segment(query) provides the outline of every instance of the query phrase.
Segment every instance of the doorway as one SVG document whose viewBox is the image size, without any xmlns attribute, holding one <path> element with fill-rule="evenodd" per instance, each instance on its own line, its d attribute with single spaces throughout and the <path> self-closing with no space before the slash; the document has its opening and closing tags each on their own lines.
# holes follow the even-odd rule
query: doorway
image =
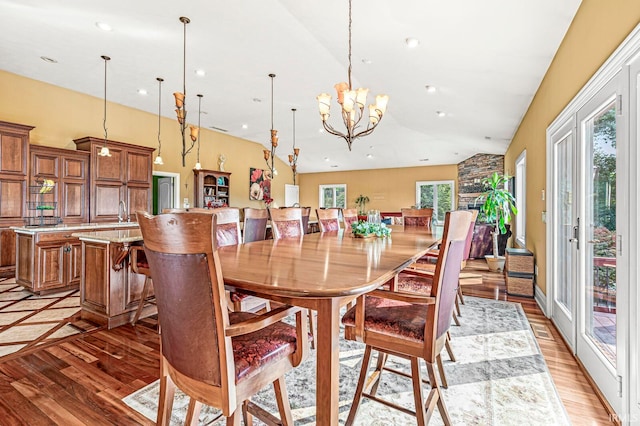
<svg viewBox="0 0 640 426">
<path fill-rule="evenodd" d="M 180 185 L 180 175 L 177 173 L 153 171 L 153 214 L 155 215 L 160 213 L 167 208 L 175 208 L 180 205 L 179 199 L 180 195 L 179 191 Z"/>
</svg>

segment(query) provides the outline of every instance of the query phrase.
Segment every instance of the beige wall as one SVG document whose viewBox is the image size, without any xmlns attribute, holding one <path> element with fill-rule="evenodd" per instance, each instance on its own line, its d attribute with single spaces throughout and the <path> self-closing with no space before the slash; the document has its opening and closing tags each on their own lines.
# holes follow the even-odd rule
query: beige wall
<svg viewBox="0 0 640 426">
<path fill-rule="evenodd" d="M 30 135 L 31 143 L 68 149 L 75 149 L 74 139 L 86 136 L 103 137 L 103 99 L 90 96 L 5 72 L 0 70 L 0 120 L 35 126 Z M 248 206 L 263 207 L 261 202 L 249 201 L 249 167 L 264 168 L 262 145 L 207 129 L 202 129 L 200 147 L 200 161 L 203 168 L 217 170 L 219 153 L 226 155 L 225 170 L 232 173 L 230 184 L 230 205 L 240 207 Z M 113 103 L 108 103 L 107 112 L 108 139 L 116 141 L 157 148 L 157 115 L 126 107 Z M 180 199 L 188 197 L 193 206 L 193 167 L 196 161 L 196 148 L 186 157 L 186 167 L 182 167 L 181 142 L 177 121 L 164 117 L 161 124 L 162 132 L 162 156 L 165 164 L 161 166 L 154 165 L 154 170 L 181 174 Z M 277 159 L 276 164 L 279 174 L 272 184 L 273 200 L 280 205 L 284 205 L 284 184 L 293 182 L 290 166 Z M 265 141 L 269 130 L 265 129 Z M 170 102 L 168 97 L 162 102 Z"/>
<path fill-rule="evenodd" d="M 546 292 L 546 265 L 545 261 L 546 251 L 545 225 L 540 217 L 545 209 L 545 203 L 541 196 L 546 180 L 546 129 L 557 116 L 640 21 L 640 0 L 583 0 L 581 5 L 563 41 L 505 155 L 505 169 L 508 174 L 515 174 L 515 161 L 523 150 L 527 149 L 527 171 L 526 228 L 527 248 L 534 252 L 539 270 L 537 282 L 542 291 Z"/>
<path fill-rule="evenodd" d="M 400 208 L 414 205 L 416 201 L 415 196 L 415 181 L 454 180 L 457 194 L 457 165 L 397 168 L 319 173 L 308 173 L 298 175 L 300 188 L 300 203 L 304 206 L 310 206 L 314 209 L 318 208 L 319 198 L 319 185 L 332 184 L 347 184 L 347 201 L 348 207 L 356 208 L 354 201 L 360 194 L 368 196 L 370 201 L 365 208 L 383 211 L 400 211 Z"/>
</svg>

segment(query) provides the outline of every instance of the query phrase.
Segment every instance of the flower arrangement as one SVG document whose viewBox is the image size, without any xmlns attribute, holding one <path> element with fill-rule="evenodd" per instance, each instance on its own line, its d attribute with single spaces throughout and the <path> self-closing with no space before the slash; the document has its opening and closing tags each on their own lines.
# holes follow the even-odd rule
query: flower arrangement
<svg viewBox="0 0 640 426">
<path fill-rule="evenodd" d="M 357 222 L 351 224 L 352 232 L 354 237 L 363 238 L 370 237 L 374 236 L 383 238 L 390 236 L 391 229 L 386 226 L 386 224 L 382 223 L 379 224 L 361 220 Z"/>
</svg>

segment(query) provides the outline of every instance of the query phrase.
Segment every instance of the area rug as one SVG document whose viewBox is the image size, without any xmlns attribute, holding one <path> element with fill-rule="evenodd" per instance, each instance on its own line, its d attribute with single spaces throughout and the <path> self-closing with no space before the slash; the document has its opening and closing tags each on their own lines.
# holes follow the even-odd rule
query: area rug
<svg viewBox="0 0 640 426">
<path fill-rule="evenodd" d="M 29 292 L 20 285 L 16 284 L 15 278 L 0 279 L 0 360 L 4 360 L 9 357 L 20 356 L 29 351 L 57 343 L 61 340 L 96 329 L 96 325 L 82 320 L 80 316 L 80 297 L 79 290 L 69 290 L 40 296 Z"/>
<path fill-rule="evenodd" d="M 450 387 L 442 391 L 453 423 L 459 425 L 564 425 L 570 424 L 529 324 L 520 304 L 479 298 L 465 297 L 466 304 L 462 306 L 461 326 L 451 326 L 452 345 L 457 361 L 452 363 L 443 353 L 444 367 Z M 285 377 L 294 419 L 296 425 L 315 425 L 315 353 L 313 350 L 308 360 Z M 357 381 L 364 345 L 340 339 L 340 420 L 342 425 L 348 414 Z M 364 398 L 355 423 L 370 426 L 379 425 L 411 425 L 416 423 L 415 418 Z M 385 372 L 378 392 L 380 396 L 412 409 L 414 405 L 410 380 Z M 157 381 L 124 398 L 125 403 L 155 422 L 159 387 Z M 179 392 L 175 398 L 171 424 L 182 424 L 188 403 L 188 398 Z M 274 413 L 278 412 L 272 388 L 268 387 L 255 396 L 254 401 Z M 224 419 L 217 419 L 218 412 L 210 407 L 203 407 L 199 424 L 223 425 Z M 394 367 L 408 371 L 408 363 L 402 359 L 391 358 Z M 442 421 L 437 411 L 429 424 L 441 425 Z"/>
</svg>

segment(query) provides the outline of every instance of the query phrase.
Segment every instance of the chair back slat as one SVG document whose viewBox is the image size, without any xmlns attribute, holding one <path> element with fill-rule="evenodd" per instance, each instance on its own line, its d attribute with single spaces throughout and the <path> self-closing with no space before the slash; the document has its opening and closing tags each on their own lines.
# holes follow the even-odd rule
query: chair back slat
<svg viewBox="0 0 640 426">
<path fill-rule="evenodd" d="M 339 224 L 339 215 L 340 213 L 338 209 L 330 209 L 316 209 L 316 218 L 317 216 L 320 232 L 325 232 L 338 231 L 340 227 Z"/>
<path fill-rule="evenodd" d="M 420 226 L 430 228 L 432 223 L 433 209 L 431 208 L 414 209 L 402 208 L 401 211 L 404 226 Z"/>
<path fill-rule="evenodd" d="M 288 208 L 284 209 L 270 209 L 271 222 L 274 240 L 284 238 L 298 238 L 304 236 L 304 231 L 302 219 L 303 208 Z"/>
<path fill-rule="evenodd" d="M 266 232 L 269 213 L 267 209 L 244 208 L 244 227 L 243 231 L 244 241 L 246 243 L 265 240 L 266 236 Z"/>
<path fill-rule="evenodd" d="M 358 221 L 357 213 L 357 209 L 342 209 L 342 213 L 344 225 L 345 233 L 351 233 L 351 224 Z"/>
<path fill-rule="evenodd" d="M 469 210 L 472 214 L 471 218 L 471 222 L 469 226 L 469 230 L 465 241 L 464 254 L 463 260 L 468 260 L 470 257 L 471 246 L 475 227 L 475 223 L 479 212 L 478 210 Z"/>
</svg>

